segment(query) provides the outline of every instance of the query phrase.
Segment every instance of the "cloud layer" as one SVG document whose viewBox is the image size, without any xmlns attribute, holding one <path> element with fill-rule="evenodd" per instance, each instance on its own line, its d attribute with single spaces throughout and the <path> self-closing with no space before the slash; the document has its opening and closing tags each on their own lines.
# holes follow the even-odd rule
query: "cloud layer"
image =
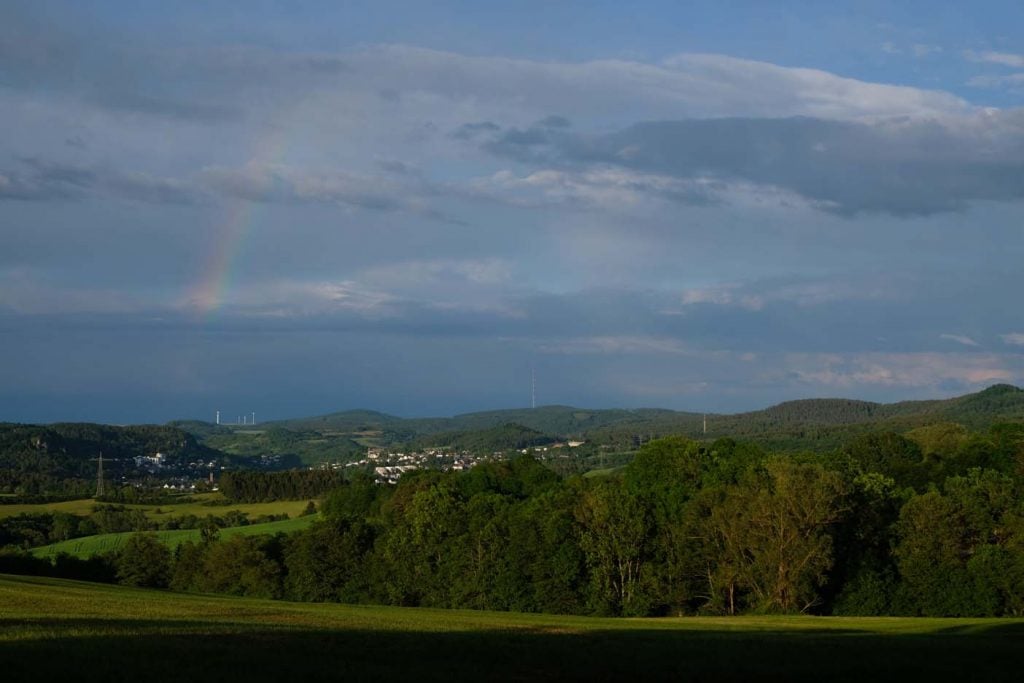
<svg viewBox="0 0 1024 683">
<path fill-rule="evenodd" d="M 97 23 L 61 24 L 29 5 L 14 5 L 0 15 L 0 218 L 0 374 L 11 379 L 0 392 L 0 419 L 50 419 L 46 402 L 75 395 L 104 419 L 168 419 L 228 401 L 279 401 L 271 415 L 366 405 L 415 414 L 522 404 L 523 368 L 543 370 L 545 402 L 739 410 L 800 396 L 842 394 L 879 400 L 946 395 L 998 381 L 1024 382 L 1021 217 L 1024 194 L 1024 108 L 983 106 L 969 94 L 1014 88 L 1019 52 L 982 45 L 967 51 L 912 35 L 881 54 L 924 64 L 948 59 L 972 70 L 966 92 L 874 81 L 813 68 L 697 51 L 642 58 L 611 52 L 574 60 L 395 44 L 383 38 L 327 49 L 293 40 L 187 40 L 169 33 L 134 41 Z"/>
</svg>

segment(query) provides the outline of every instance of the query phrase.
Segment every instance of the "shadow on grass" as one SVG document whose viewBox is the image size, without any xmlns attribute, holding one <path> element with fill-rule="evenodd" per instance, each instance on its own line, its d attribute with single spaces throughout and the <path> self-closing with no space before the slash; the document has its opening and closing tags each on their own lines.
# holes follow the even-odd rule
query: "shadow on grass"
<svg viewBox="0 0 1024 683">
<path fill-rule="evenodd" d="M 205 622 L 123 621 L 105 619 L 39 624 L 34 619 L 23 623 L 25 639 L 0 642 L 0 673 L 9 681 L 242 681 L 399 680 L 408 681 L 499 680 L 522 681 L 548 680 L 803 681 L 1016 681 L 1020 678 L 1021 625 L 1011 624 L 958 634 L 882 635 L 854 632 L 611 630 L 571 633 L 512 630 L 429 632 L 271 628 L 240 625 L 231 633 Z M 105 628 L 114 634 L 34 638 L 33 626 L 68 628 Z M 4 622 L 8 637 L 18 632 L 11 621 Z M 196 634 L 180 633 L 195 627 Z"/>
</svg>

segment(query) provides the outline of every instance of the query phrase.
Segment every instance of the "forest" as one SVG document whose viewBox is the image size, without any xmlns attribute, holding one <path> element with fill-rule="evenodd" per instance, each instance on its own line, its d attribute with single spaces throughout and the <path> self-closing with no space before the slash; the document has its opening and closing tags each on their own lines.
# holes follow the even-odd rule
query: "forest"
<svg viewBox="0 0 1024 683">
<path fill-rule="evenodd" d="M 360 475 L 329 492 L 321 503 L 321 519 L 308 530 L 285 536 L 218 539 L 216 529 L 172 551 L 142 532 L 117 552 L 84 561 L 58 557 L 54 564 L 14 550 L 0 555 L 0 571 L 98 578 L 132 585 L 298 600 L 601 615 L 788 613 L 853 615 L 996 616 L 1024 614 L 1024 424 L 1004 424 L 973 435 L 957 425 L 938 424 L 903 435 L 886 431 L 863 434 L 828 454 L 780 454 L 727 438 L 702 443 L 676 436 L 647 442 L 628 466 L 606 476 L 562 478 L 530 455 L 481 465 L 464 472 L 419 471 L 405 475 L 396 486 L 380 486 Z"/>
</svg>

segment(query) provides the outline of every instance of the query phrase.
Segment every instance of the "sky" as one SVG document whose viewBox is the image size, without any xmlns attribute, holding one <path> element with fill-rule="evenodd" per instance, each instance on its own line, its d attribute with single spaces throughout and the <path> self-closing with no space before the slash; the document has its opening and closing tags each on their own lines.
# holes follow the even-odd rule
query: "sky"
<svg viewBox="0 0 1024 683">
<path fill-rule="evenodd" d="M 537 404 L 739 412 L 797 398 L 844 397 L 884 402 L 954 396 L 999 383 L 1024 384 L 1024 38 L 1024 4 L 1017 2 L 513 2 L 206 2 L 5 0 L 0 12 L 0 421 L 138 423 L 256 413 L 257 421 L 365 408 L 411 417 L 529 406 L 534 376 Z"/>
</svg>

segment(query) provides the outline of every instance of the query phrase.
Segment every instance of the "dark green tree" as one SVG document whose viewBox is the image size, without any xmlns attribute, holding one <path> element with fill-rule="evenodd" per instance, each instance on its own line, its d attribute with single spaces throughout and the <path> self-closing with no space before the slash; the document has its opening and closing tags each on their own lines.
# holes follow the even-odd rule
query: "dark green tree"
<svg viewBox="0 0 1024 683">
<path fill-rule="evenodd" d="M 118 581 L 125 585 L 156 588 L 167 588 L 170 579 L 171 565 L 171 554 L 168 548 L 151 533 L 139 533 L 131 535 L 118 553 L 116 565 Z"/>
</svg>

